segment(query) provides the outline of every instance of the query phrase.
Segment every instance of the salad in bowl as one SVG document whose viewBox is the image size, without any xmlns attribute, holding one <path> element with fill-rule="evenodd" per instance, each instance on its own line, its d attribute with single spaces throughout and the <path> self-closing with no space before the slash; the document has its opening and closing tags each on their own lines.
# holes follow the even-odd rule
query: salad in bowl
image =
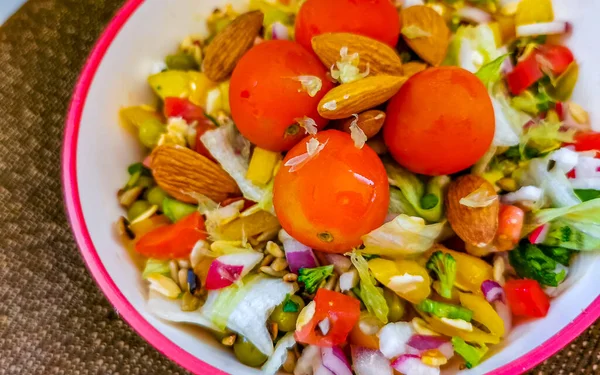
<svg viewBox="0 0 600 375">
<path fill-rule="evenodd" d="M 444 371 L 477 368 L 520 323 L 546 317 L 556 297 L 569 285 L 570 269 L 581 255 L 600 249 L 600 133 L 594 133 L 588 111 L 571 98 L 579 79 L 579 61 L 562 40 L 578 26 L 561 20 L 549 0 L 406 1 L 368 0 L 251 0 L 244 12 L 224 5 L 205 19 L 208 35 L 190 35 L 162 61 L 156 62 L 147 80 L 156 100 L 122 108 L 119 114 L 124 128 L 136 137 L 146 154 L 127 169 L 129 176 L 118 193 L 118 203 L 125 209 L 116 226 L 124 247 L 138 266 L 148 294 L 147 310 L 165 321 L 198 325 L 206 329 L 243 364 L 273 375 L 279 371 L 301 375 L 439 374 Z"/>
</svg>

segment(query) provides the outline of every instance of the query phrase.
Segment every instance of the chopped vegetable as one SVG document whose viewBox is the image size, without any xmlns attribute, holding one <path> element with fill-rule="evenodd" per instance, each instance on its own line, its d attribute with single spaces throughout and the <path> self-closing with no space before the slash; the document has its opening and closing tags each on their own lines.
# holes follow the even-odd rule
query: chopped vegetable
<svg viewBox="0 0 600 375">
<path fill-rule="evenodd" d="M 165 197 L 162 201 L 162 210 L 165 215 L 174 223 L 197 211 L 197 207 L 196 206 L 183 203 L 171 198 Z"/>
<path fill-rule="evenodd" d="M 153 290 L 150 290 L 146 307 L 149 312 L 158 317 L 169 322 L 184 323 L 192 324 L 207 328 L 216 332 L 223 332 L 220 328 L 215 325 L 208 319 L 204 315 L 192 312 L 182 311 L 178 300 L 168 298 Z"/>
<path fill-rule="evenodd" d="M 382 290 L 376 287 L 373 279 L 370 273 L 368 264 L 359 251 L 352 251 L 351 258 L 352 263 L 357 270 L 360 278 L 360 296 L 368 311 L 376 316 L 384 324 L 388 322 L 388 317 L 389 309 L 384 297 Z"/>
<path fill-rule="evenodd" d="M 393 370 L 389 362 L 380 351 L 352 345 L 351 350 L 353 367 L 357 375 L 393 375 Z"/>
<path fill-rule="evenodd" d="M 466 367 L 470 369 L 479 364 L 485 355 L 487 353 L 488 349 L 485 345 L 481 344 L 477 346 L 473 346 L 466 343 L 462 338 L 458 337 L 453 337 L 452 342 L 455 352 L 465 359 L 466 363 Z"/>
<path fill-rule="evenodd" d="M 333 374 L 338 375 L 353 375 L 351 367 L 343 351 L 337 346 L 331 347 L 321 347 L 322 365 Z"/>
<path fill-rule="evenodd" d="M 550 306 L 549 298 L 544 292 L 537 281 L 524 279 L 524 280 L 515 279 L 507 281 L 504 287 L 509 305 L 513 314 L 517 316 L 538 317 L 542 317 L 546 316 Z"/>
<path fill-rule="evenodd" d="M 503 337 L 505 333 L 504 323 L 491 304 L 483 297 L 479 295 L 464 293 L 460 293 L 460 302 L 463 307 L 470 310 L 472 312 L 473 320 L 483 326 L 493 335 L 499 337 Z"/>
<path fill-rule="evenodd" d="M 456 261 L 456 267 L 457 271 L 455 284 L 458 288 L 476 293 L 481 293 L 480 287 L 485 280 L 492 279 L 492 267 L 483 260 L 468 254 L 450 250 L 438 244 L 434 249 L 446 253 L 451 254 Z"/>
<path fill-rule="evenodd" d="M 304 284 L 305 290 L 310 294 L 314 293 L 317 289 L 321 283 L 333 274 L 333 265 L 328 265 L 330 266 L 325 266 L 313 268 L 300 268 L 298 271 L 299 276 L 298 281 Z"/>
<path fill-rule="evenodd" d="M 292 348 L 296 343 L 293 332 L 289 332 L 281 338 L 277 343 L 273 353 L 262 367 L 261 369 L 264 375 L 275 375 L 279 369 L 283 364 L 285 362 L 288 355 L 288 350 Z"/>
<path fill-rule="evenodd" d="M 419 310 L 428 313 L 432 314 L 439 318 L 458 319 L 470 322 L 474 313 L 468 309 L 459 306 L 436 301 L 429 299 L 425 299 L 417 306 Z"/>
<path fill-rule="evenodd" d="M 301 268 L 311 269 L 317 267 L 317 262 L 314 254 L 311 248 L 302 244 L 293 238 L 283 229 L 279 233 L 279 239 L 283 245 L 286 256 L 291 272 L 298 273 Z"/>
<path fill-rule="evenodd" d="M 369 267 L 376 279 L 384 285 L 392 290 L 401 297 L 413 303 L 417 304 L 429 296 L 431 292 L 430 284 L 431 284 L 430 278 L 427 270 L 416 262 L 409 260 L 401 260 L 393 261 L 382 259 L 374 259 L 369 261 Z"/>
<path fill-rule="evenodd" d="M 281 154 L 277 152 L 273 152 L 256 147 L 253 152 L 246 176 L 246 178 L 256 185 L 266 185 L 273 177 L 273 173 L 275 168 L 281 159 Z"/>
<path fill-rule="evenodd" d="M 146 264 L 142 274 L 142 279 L 147 279 L 148 276 L 152 274 L 161 274 L 166 276 L 170 275 L 169 261 L 162 260 L 150 258 L 146 262 Z"/>
<path fill-rule="evenodd" d="M 510 262 L 513 267 L 519 276 L 536 280 L 543 285 L 552 286 L 556 287 L 564 280 L 567 274 L 567 269 L 555 260 L 545 255 L 543 251 L 537 246 L 529 243 L 525 243 L 509 253 Z"/>
<path fill-rule="evenodd" d="M 405 354 L 395 359 L 392 363 L 392 367 L 397 371 L 403 374 L 410 375 L 440 375 L 440 368 L 427 365 L 422 362 L 419 356 L 410 354 Z"/>
<path fill-rule="evenodd" d="M 221 289 L 238 282 L 256 266 L 263 258 L 263 254 L 258 252 L 249 251 L 232 254 L 223 255 L 213 260 L 208 271 L 206 281 L 206 289 L 211 290 Z"/>
<path fill-rule="evenodd" d="M 501 79 L 502 75 L 501 76 L 502 71 L 501 70 L 505 60 L 510 55 L 506 54 L 499 57 L 484 65 L 477 71 L 476 75 L 484 84 L 487 87 Z"/>
<path fill-rule="evenodd" d="M 390 323 L 385 325 L 378 333 L 380 347 L 379 349 L 384 356 L 391 359 L 403 354 L 406 354 L 408 349 L 407 345 L 414 332 L 412 325 L 406 322 L 398 322 L 396 323 Z"/>
<path fill-rule="evenodd" d="M 456 260 L 448 253 L 444 253 L 440 251 L 435 251 L 430 257 L 426 265 L 427 269 L 436 273 L 441 285 L 440 292 L 441 296 L 448 299 L 452 297 L 452 290 L 456 277 Z"/>
</svg>

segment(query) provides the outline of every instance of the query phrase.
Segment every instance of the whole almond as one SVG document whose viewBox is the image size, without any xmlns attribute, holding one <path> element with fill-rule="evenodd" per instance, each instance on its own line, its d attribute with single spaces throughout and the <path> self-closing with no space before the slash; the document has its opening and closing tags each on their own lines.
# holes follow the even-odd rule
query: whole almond
<svg viewBox="0 0 600 375">
<path fill-rule="evenodd" d="M 340 127 L 341 130 L 351 135 L 350 127 L 355 120 L 357 121 L 357 125 L 365 134 L 368 139 L 369 139 L 378 134 L 382 127 L 385 121 L 386 115 L 384 111 L 378 110 L 369 110 L 358 114 L 357 120 L 354 116 L 348 119 L 342 120 Z"/>
<path fill-rule="evenodd" d="M 363 36 L 347 33 L 325 33 L 312 38 L 312 46 L 314 51 L 319 57 L 326 67 L 330 68 L 333 65 L 340 59 L 340 50 L 344 47 L 348 47 L 348 54 L 359 53 L 359 66 L 360 71 L 365 71 L 368 64 L 371 75 L 387 74 L 390 75 L 402 75 L 402 63 L 400 58 L 396 51 L 388 45 L 373 39 Z"/>
<path fill-rule="evenodd" d="M 402 9 L 402 35 L 404 40 L 414 52 L 431 65 L 437 66 L 441 64 L 446 55 L 449 43 L 451 33 L 443 17 L 433 9 L 427 6 L 421 5 L 417 5 Z"/>
<path fill-rule="evenodd" d="M 242 14 L 235 19 L 219 33 L 215 37 L 206 49 L 203 64 L 203 70 L 209 79 L 217 82 L 225 80 L 232 72 L 240 58 L 251 48 L 262 27 L 264 17 L 263 13 L 257 10 Z"/>
<path fill-rule="evenodd" d="M 234 195 L 240 195 L 240 191 L 235 181 L 217 164 L 189 148 L 171 145 L 163 145 L 154 149 L 151 163 L 152 173 L 158 185 L 170 195 L 183 202 L 190 203 L 197 203 L 197 199 L 193 197 L 194 193 L 204 195 L 215 201 L 220 202 Z"/>
<path fill-rule="evenodd" d="M 493 185 L 483 178 L 475 175 L 465 175 L 457 179 L 450 184 L 447 195 L 446 207 L 448 220 L 455 233 L 465 242 L 477 246 L 483 246 L 492 242 L 495 236 L 498 227 L 499 203 L 497 199 L 491 204 L 485 207 L 475 208 L 461 204 L 460 200 L 482 187 L 487 190 L 490 195 L 495 195 L 496 192 Z"/>
<path fill-rule="evenodd" d="M 411 77 L 416 74 L 428 68 L 427 64 L 420 62 L 414 61 L 410 61 L 412 62 L 405 63 L 403 66 L 403 75 L 407 77 Z"/>
<path fill-rule="evenodd" d="M 380 75 L 378 76 L 370 76 L 353 82 L 340 85 L 331 90 L 323 97 L 318 106 L 318 111 L 321 116 L 328 119 L 343 119 L 377 106 L 385 102 L 398 92 L 401 87 L 407 79 L 406 77 L 393 76 L 387 75 Z"/>
</svg>

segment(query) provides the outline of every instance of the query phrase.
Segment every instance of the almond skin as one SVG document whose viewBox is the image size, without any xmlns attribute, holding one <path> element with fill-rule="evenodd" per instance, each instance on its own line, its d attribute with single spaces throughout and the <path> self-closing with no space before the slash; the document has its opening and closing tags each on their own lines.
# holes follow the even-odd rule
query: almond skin
<svg viewBox="0 0 600 375">
<path fill-rule="evenodd" d="M 203 71 L 210 80 L 217 82 L 222 81 L 229 77 L 239 60 L 252 46 L 262 27 L 264 17 L 263 13 L 257 10 L 242 14 L 232 21 L 227 27 L 217 34 L 210 44 L 207 46 L 203 63 Z"/>
<path fill-rule="evenodd" d="M 402 20 L 403 30 L 407 30 L 413 27 L 418 29 L 429 35 L 425 36 L 411 38 L 403 33 L 403 38 L 410 48 L 425 61 L 434 66 L 440 65 L 446 56 L 447 51 L 451 34 L 445 20 L 441 15 L 431 8 L 423 5 L 418 5 L 406 8 L 402 10 Z"/>
<path fill-rule="evenodd" d="M 411 77 L 416 74 L 428 68 L 427 64 L 420 62 L 414 61 L 410 61 L 412 62 L 405 63 L 403 66 L 403 75 L 407 77 Z"/>
<path fill-rule="evenodd" d="M 384 111 L 377 110 L 369 110 L 358 114 L 357 125 L 365 134 L 368 139 L 369 139 L 378 134 L 382 127 L 385 121 L 386 116 Z M 350 127 L 353 121 L 356 120 L 354 116 L 353 117 L 343 120 L 340 125 L 340 130 L 341 130 L 351 135 Z"/>
<path fill-rule="evenodd" d="M 378 76 L 368 76 L 362 79 L 349 83 L 343 84 L 332 89 L 323 97 L 318 106 L 318 111 L 321 116 L 328 119 L 343 119 L 377 106 L 385 102 L 398 92 L 407 79 L 406 77 L 402 77 L 386 75 L 380 75 Z"/>
<path fill-rule="evenodd" d="M 388 45 L 367 37 L 348 33 L 326 33 L 313 37 L 312 42 L 313 49 L 325 66 L 329 68 L 335 64 L 340 58 L 340 50 L 344 47 L 348 47 L 348 54 L 359 53 L 359 66 L 360 71 L 365 71 L 369 65 L 370 75 L 378 75 L 382 74 L 393 75 L 402 75 L 402 63 L 400 58 L 396 51 Z"/>
<path fill-rule="evenodd" d="M 447 195 L 446 209 L 448 221 L 454 231 L 465 243 L 477 246 L 483 246 L 493 242 L 498 227 L 499 203 L 497 199 L 489 206 L 478 208 L 474 208 L 466 206 L 460 203 L 460 200 L 483 186 L 492 196 L 496 194 L 493 185 L 483 178 L 475 175 L 465 175 L 457 179 L 450 184 Z"/>
<path fill-rule="evenodd" d="M 194 193 L 204 195 L 217 202 L 221 202 L 229 197 L 242 195 L 235 181 L 217 164 L 189 148 L 170 145 L 164 145 L 153 149 L 151 166 L 152 173 L 158 185 L 170 195 L 178 200 L 187 203 L 197 203 L 197 199 L 193 198 Z"/>
</svg>

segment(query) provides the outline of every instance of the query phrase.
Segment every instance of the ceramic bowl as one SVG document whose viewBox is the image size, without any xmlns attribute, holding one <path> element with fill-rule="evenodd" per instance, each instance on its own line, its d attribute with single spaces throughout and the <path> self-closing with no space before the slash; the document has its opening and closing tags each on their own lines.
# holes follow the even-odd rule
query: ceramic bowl
<svg viewBox="0 0 600 375">
<path fill-rule="evenodd" d="M 119 314 L 146 340 L 165 355 L 183 367 L 196 374 L 260 374 L 259 370 L 246 367 L 237 361 L 231 351 L 223 348 L 208 334 L 196 329 L 159 320 L 145 309 L 146 287 L 141 283 L 140 273 L 122 247 L 114 232 L 114 222 L 122 213 L 115 194 L 127 177 L 126 166 L 141 159 L 137 140 L 118 126 L 118 110 L 123 106 L 152 102 L 153 97 L 146 80 L 154 65 L 174 50 L 180 41 L 189 34 L 206 34 L 205 19 L 215 7 L 231 3 L 238 9 L 244 9 L 244 0 L 129 0 L 113 19 L 98 42 L 82 72 L 72 100 L 64 137 L 63 162 L 63 185 L 68 216 L 77 242 L 91 274 Z M 553 301 L 547 317 L 521 324 L 510 333 L 503 346 L 479 366 L 461 374 L 521 374 L 552 355 L 580 334 L 600 316 L 600 271 L 600 253 L 581 255 L 571 271 L 562 293 Z M 571 21 L 575 30 L 568 42 L 581 65 L 580 79 L 573 99 L 592 112 L 593 123 L 598 131 L 600 124 L 600 51 L 595 40 L 600 32 L 600 24 L 594 15 L 600 14 L 600 0 L 555 0 L 555 12 L 558 19 Z"/>
</svg>

